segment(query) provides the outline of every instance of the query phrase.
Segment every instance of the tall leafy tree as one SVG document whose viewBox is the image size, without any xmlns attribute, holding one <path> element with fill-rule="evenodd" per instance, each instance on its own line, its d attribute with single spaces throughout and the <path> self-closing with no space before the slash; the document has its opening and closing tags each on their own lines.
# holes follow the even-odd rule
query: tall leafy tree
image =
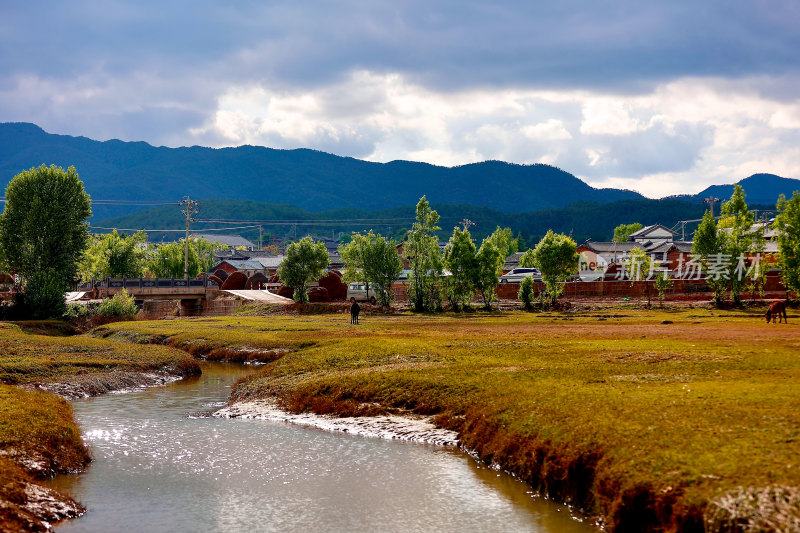
<svg viewBox="0 0 800 533">
<path fill-rule="evenodd" d="M 512 231 L 510 228 L 502 228 L 498 225 L 494 232 L 485 238 L 483 242 L 488 242 L 492 243 L 504 259 L 510 255 L 518 251 L 518 247 L 519 243 L 517 239 L 514 239 Z"/>
<path fill-rule="evenodd" d="M 195 252 L 197 253 L 200 272 L 211 272 L 211 269 L 215 266 L 214 261 L 214 256 L 218 251 L 227 249 L 227 246 L 221 243 L 213 242 L 201 237 L 191 237 L 189 241 L 190 248 L 194 248 Z"/>
<path fill-rule="evenodd" d="M 166 243 L 157 245 L 151 253 L 145 269 L 155 277 L 170 277 L 181 278 L 184 276 L 185 258 L 185 240 L 182 239 L 178 242 Z M 188 258 L 188 272 L 190 277 L 195 277 L 202 272 L 199 256 L 195 247 L 190 244 Z"/>
<path fill-rule="evenodd" d="M 138 232 L 132 235 L 121 234 L 114 230 L 113 232 L 105 235 L 93 235 L 90 246 L 85 252 L 79 266 L 79 274 L 84 280 L 89 279 L 111 277 L 139 277 L 143 274 L 147 259 L 147 239 L 144 232 Z"/>
<path fill-rule="evenodd" d="M 0 246 L 8 268 L 21 276 L 25 285 L 25 291 L 34 316 L 41 317 L 63 315 L 64 303 L 63 295 L 77 276 L 78 263 L 87 245 L 88 237 L 86 220 L 91 214 L 91 201 L 74 167 L 70 167 L 65 171 L 62 167 L 42 165 L 22 172 L 10 181 L 5 191 L 6 201 L 4 212 L 0 217 Z M 54 308 L 48 308 L 50 302 L 61 302 Z"/>
<path fill-rule="evenodd" d="M 397 244 L 392 240 L 388 240 L 379 234 L 375 235 L 372 230 L 365 234 L 353 233 L 349 242 L 339 247 L 340 254 L 345 265 L 343 275 L 345 282 L 358 281 L 366 282 L 368 293 L 371 285 L 383 305 L 390 305 L 393 296 L 391 286 L 402 274 L 403 266 L 397 254 Z"/>
<path fill-rule="evenodd" d="M 186 257 L 185 238 L 177 242 L 158 244 L 150 248 L 146 254 L 144 271 L 157 277 L 183 277 Z M 203 238 L 190 237 L 188 249 L 188 272 L 190 277 L 195 277 L 204 272 L 210 272 L 214 265 L 214 255 L 218 250 L 226 249 L 225 245 L 215 243 Z"/>
<path fill-rule="evenodd" d="M 737 184 L 729 201 L 722 205 L 722 217 L 717 225 L 725 234 L 723 250 L 724 256 L 727 261 L 730 292 L 731 298 L 736 304 L 740 304 L 740 295 L 747 283 L 746 268 L 746 258 L 751 254 L 763 251 L 764 246 L 763 235 L 759 228 L 754 226 L 755 218 L 753 213 L 748 209 L 743 188 Z"/>
<path fill-rule="evenodd" d="M 473 277 L 473 283 L 475 287 L 480 294 L 484 303 L 484 308 L 488 310 L 491 309 L 491 303 L 495 298 L 494 289 L 498 282 L 498 278 L 502 273 L 502 268 L 504 257 L 492 241 L 487 238 L 483 242 L 475 257 L 475 267 Z"/>
<path fill-rule="evenodd" d="M 563 234 L 556 234 L 552 230 L 548 230 L 547 234 L 542 238 L 532 252 L 533 265 L 541 272 L 544 285 L 551 304 L 555 303 L 563 291 L 563 284 L 569 277 L 577 272 L 579 256 L 577 252 L 577 245 L 573 239 Z"/>
<path fill-rule="evenodd" d="M 441 306 L 441 297 L 438 284 L 442 275 L 443 264 L 436 233 L 441 228 L 437 225 L 440 217 L 436 211 L 432 210 L 424 195 L 419 201 L 416 207 L 416 218 L 404 244 L 403 255 L 408 260 L 411 271 L 409 291 L 412 308 L 418 312 L 428 310 L 432 311 Z"/>
<path fill-rule="evenodd" d="M 311 237 L 306 237 L 298 241 L 290 244 L 286 250 L 286 256 L 278 268 L 278 275 L 284 284 L 294 289 L 294 300 L 301 303 L 307 302 L 307 288 L 309 284 L 321 278 L 329 262 L 329 257 L 325 245 L 321 242 L 314 242 Z"/>
<path fill-rule="evenodd" d="M 612 242 L 618 242 L 616 243 L 626 242 L 630 236 L 637 231 L 641 230 L 644 226 L 640 223 L 634 223 L 630 224 L 621 224 L 614 229 L 614 233 L 613 235 Z"/>
<path fill-rule="evenodd" d="M 468 230 L 455 227 L 444 251 L 444 265 L 450 274 L 447 278 L 447 289 L 452 308 L 455 312 L 461 307 L 468 307 L 474 294 L 474 286 L 473 281 L 476 265 L 476 247 Z"/>
<path fill-rule="evenodd" d="M 393 240 L 377 235 L 367 250 L 365 269 L 366 275 L 376 290 L 382 305 L 389 306 L 394 296 L 391 288 L 392 284 L 399 278 L 403 271 L 403 265 L 397 253 L 397 243 Z"/>
<path fill-rule="evenodd" d="M 523 268 L 536 268 L 534 254 L 534 249 L 529 249 L 524 252 L 520 258 L 519 262 L 519 266 Z"/>
<path fill-rule="evenodd" d="M 706 274 L 706 282 L 714 293 L 714 300 L 717 305 L 721 305 L 724 293 L 728 280 L 728 273 L 727 268 L 722 270 L 716 268 L 723 258 L 722 251 L 726 237 L 725 233 L 718 230 L 716 222 L 710 211 L 706 211 L 699 226 L 694 235 L 692 251 L 693 258 L 699 262 Z"/>
<path fill-rule="evenodd" d="M 778 214 L 773 225 L 776 230 L 780 257 L 779 261 L 782 268 L 783 281 L 787 289 L 796 293 L 800 292 L 800 192 L 796 191 L 788 201 L 784 195 L 780 196 L 777 205 Z"/>
</svg>

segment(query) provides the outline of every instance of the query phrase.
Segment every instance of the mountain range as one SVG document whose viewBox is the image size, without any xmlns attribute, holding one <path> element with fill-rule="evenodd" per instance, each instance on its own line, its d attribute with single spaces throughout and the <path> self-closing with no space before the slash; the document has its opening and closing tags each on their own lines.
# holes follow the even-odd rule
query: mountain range
<svg viewBox="0 0 800 533">
<path fill-rule="evenodd" d="M 0 175 L 6 182 L 20 171 L 44 163 L 76 168 L 90 194 L 96 199 L 154 200 L 173 199 L 177 201 L 188 195 L 196 199 L 218 198 L 251 199 L 272 203 L 291 204 L 313 211 L 342 207 L 381 209 L 415 204 L 424 193 L 431 202 L 478 205 L 510 212 L 519 212 L 561 207 L 576 201 L 606 202 L 643 197 L 634 191 L 593 188 L 571 174 L 549 165 L 521 165 L 490 161 L 454 167 L 442 167 L 424 163 L 401 161 L 374 163 L 307 149 L 281 150 L 252 146 L 214 149 L 195 146 L 180 148 L 155 147 L 143 142 L 97 141 L 83 137 L 49 134 L 32 123 L 2 123 L 0 127 Z M 128 207 L 95 206 L 95 218 L 102 218 L 135 210 Z"/>
<path fill-rule="evenodd" d="M 535 238 L 550 228 L 572 234 L 577 238 L 605 238 L 616 224 L 634 222 L 671 224 L 703 215 L 703 199 L 712 196 L 726 200 L 733 192 L 733 185 L 714 185 L 695 195 L 682 195 L 659 200 L 647 199 L 632 190 L 595 189 L 566 171 L 545 164 L 521 165 L 494 161 L 451 167 L 404 161 L 374 163 L 307 149 L 281 150 L 251 146 L 215 149 L 195 146 L 180 148 L 155 147 L 143 142 L 103 141 L 48 133 L 31 123 L 0 123 L 0 180 L 4 185 L 22 170 L 44 164 L 75 166 L 93 200 L 93 224 L 100 226 L 142 228 L 182 227 L 178 206 L 142 210 L 142 205 L 111 205 L 100 201 L 175 202 L 188 195 L 201 201 L 201 218 L 267 221 L 266 232 L 288 234 L 287 219 L 299 223 L 290 230 L 312 229 L 319 234 L 365 229 L 352 219 L 387 219 L 395 222 L 376 225 L 391 233 L 409 225 L 415 203 L 424 193 L 442 216 L 443 234 L 465 217 L 479 223 L 476 233 L 490 232 L 496 225 L 507 226 Z M 769 174 L 756 174 L 741 180 L 749 204 L 773 209 L 778 195 L 800 190 L 800 181 Z M 282 226 L 268 223 L 280 219 Z"/>
</svg>

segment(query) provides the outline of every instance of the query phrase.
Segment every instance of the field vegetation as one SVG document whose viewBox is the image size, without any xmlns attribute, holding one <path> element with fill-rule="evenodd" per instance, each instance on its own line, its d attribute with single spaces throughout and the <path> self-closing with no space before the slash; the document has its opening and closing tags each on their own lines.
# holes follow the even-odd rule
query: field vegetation
<svg viewBox="0 0 800 533">
<path fill-rule="evenodd" d="M 96 329 L 96 334 L 121 340 L 170 344 L 198 354 L 238 352 L 273 354 L 273 361 L 235 387 L 232 400 L 274 397 L 285 409 L 342 415 L 413 412 L 432 415 L 438 424 L 458 431 L 463 445 L 487 463 L 509 470 L 548 496 L 571 503 L 600 518 L 609 531 L 747 531 L 748 524 L 780 523 L 787 531 L 800 524 L 800 387 L 800 328 L 796 324 L 767 326 L 761 315 L 692 309 L 682 310 L 444 316 L 415 315 L 371 316 L 351 327 L 345 315 L 230 317 L 176 321 L 115 323 Z"/>
<path fill-rule="evenodd" d="M 179 376 L 200 372 L 197 362 L 185 353 L 162 346 L 136 346 L 80 336 L 64 336 L 72 331 L 66 323 L 55 321 L 41 321 L 17 324 L 0 323 L 0 531 L 46 531 L 45 521 L 54 521 L 79 514 L 82 508 L 68 497 L 37 484 L 37 480 L 59 473 L 79 471 L 89 462 L 89 453 L 82 441 L 68 401 L 35 388 L 40 387 L 69 396 L 94 394 L 118 388 L 142 383 L 146 373 L 158 373 Z"/>
</svg>

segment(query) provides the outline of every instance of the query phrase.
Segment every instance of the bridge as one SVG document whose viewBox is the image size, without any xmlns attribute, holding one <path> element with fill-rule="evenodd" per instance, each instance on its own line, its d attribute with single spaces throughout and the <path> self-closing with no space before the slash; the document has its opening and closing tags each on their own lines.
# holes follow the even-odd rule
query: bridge
<svg viewBox="0 0 800 533">
<path fill-rule="evenodd" d="M 151 278 L 93 279 L 78 284 L 77 291 L 86 292 L 94 299 L 111 297 L 125 290 L 136 299 L 159 300 L 173 300 L 180 299 L 183 305 L 185 300 L 190 300 L 198 303 L 203 300 L 213 300 L 220 294 L 219 286 L 214 282 L 204 278 Z"/>
</svg>

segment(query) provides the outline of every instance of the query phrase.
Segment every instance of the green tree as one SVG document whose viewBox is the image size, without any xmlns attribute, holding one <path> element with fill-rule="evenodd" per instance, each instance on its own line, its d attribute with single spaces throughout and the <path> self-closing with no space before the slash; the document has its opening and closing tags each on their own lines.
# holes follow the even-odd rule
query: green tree
<svg viewBox="0 0 800 533">
<path fill-rule="evenodd" d="M 393 295 L 391 286 L 402 274 L 403 266 L 397 254 L 397 246 L 395 242 L 375 234 L 371 230 L 366 234 L 353 233 L 346 244 L 340 245 L 339 251 L 345 266 L 343 277 L 346 282 L 359 281 L 366 282 L 368 294 L 371 285 L 383 305 L 390 305 Z"/>
<path fill-rule="evenodd" d="M 523 278 L 520 284 L 520 288 L 518 292 L 518 297 L 522 303 L 524 310 L 531 310 L 534 296 L 533 285 L 533 276 L 528 276 Z"/>
<path fill-rule="evenodd" d="M 65 170 L 60 167 L 42 165 L 17 174 L 9 183 L 5 191 L 6 201 L 4 211 L 0 218 L 0 247 L 8 268 L 20 275 L 30 296 L 47 294 L 46 298 L 27 298 L 32 310 L 38 316 L 56 316 L 65 309 L 63 305 L 50 309 L 43 302 L 51 300 L 56 296 L 62 300 L 65 293 L 77 276 L 78 265 L 88 240 L 86 219 L 91 215 L 90 199 L 74 167 Z"/>
<path fill-rule="evenodd" d="M 647 281 L 652 277 L 655 268 L 655 264 L 652 258 L 641 248 L 635 247 L 630 252 L 627 257 L 623 262 L 626 272 L 631 281 L 631 286 L 638 281 Z M 650 285 L 646 282 L 645 289 L 649 308 L 651 304 Z"/>
<path fill-rule="evenodd" d="M 748 209 L 743 188 L 737 184 L 729 201 L 722 205 L 722 217 L 717 226 L 725 235 L 723 242 L 723 253 L 727 261 L 730 295 L 735 304 L 740 305 L 740 296 L 748 280 L 746 274 L 747 267 L 746 263 L 748 255 L 763 251 L 764 246 L 763 233 L 754 225 L 755 219 L 753 213 Z"/>
<path fill-rule="evenodd" d="M 294 289 L 294 300 L 304 304 L 307 300 L 307 285 L 321 278 L 329 262 L 329 257 L 325 245 L 321 242 L 315 243 L 311 237 L 306 237 L 298 241 L 290 244 L 286 250 L 286 256 L 278 268 L 278 275 L 284 284 Z"/>
<path fill-rule="evenodd" d="M 534 249 L 529 249 L 523 253 L 523 254 L 520 258 L 519 263 L 519 267 L 526 268 L 536 268 L 535 264 L 534 253 Z"/>
<path fill-rule="evenodd" d="M 145 271 L 157 277 L 169 277 L 182 278 L 184 274 L 186 245 L 184 238 L 177 242 L 157 244 L 145 253 Z M 218 250 L 227 248 L 223 245 L 212 242 L 203 238 L 189 237 L 188 272 L 190 277 L 195 277 L 204 272 L 210 272 L 214 265 L 214 255 Z"/>
<path fill-rule="evenodd" d="M 666 296 L 666 291 L 671 289 L 673 285 L 673 281 L 665 271 L 659 271 L 656 275 L 654 285 L 658 293 L 659 300 L 663 301 Z"/>
<path fill-rule="evenodd" d="M 631 224 L 621 224 L 614 229 L 614 232 L 612 242 L 618 242 L 616 243 L 626 242 L 630 236 L 637 231 L 641 230 L 644 226 L 640 223 L 633 223 Z"/>
<path fill-rule="evenodd" d="M 92 236 L 90 245 L 86 250 L 79 265 L 79 274 L 84 280 L 96 278 L 102 278 L 137 277 L 142 276 L 146 265 L 148 252 L 146 243 L 147 239 L 143 232 L 138 232 L 131 236 L 120 234 L 114 229 L 112 233 Z"/>
<path fill-rule="evenodd" d="M 468 230 L 455 227 L 453 233 L 444 250 L 444 264 L 450 274 L 447 278 L 448 297 L 450 298 L 452 310 L 456 311 L 461 307 L 466 308 L 470 306 L 474 292 L 473 277 L 477 266 L 476 255 L 476 247 Z"/>
<path fill-rule="evenodd" d="M 727 270 L 721 272 L 716 269 L 710 270 L 713 260 L 719 262 L 722 258 L 722 251 L 725 239 L 725 233 L 718 231 L 715 220 L 710 211 L 706 211 L 700 224 L 694 235 L 692 252 L 693 258 L 698 258 L 701 265 L 706 274 L 706 282 L 714 293 L 714 300 L 717 306 L 721 305 L 725 289 L 727 285 Z"/>
<path fill-rule="evenodd" d="M 547 234 L 542 238 L 534 249 L 532 255 L 534 265 L 541 273 L 546 292 L 551 304 L 554 304 L 563 291 L 563 284 L 569 277 L 577 272 L 579 256 L 577 252 L 577 245 L 574 240 L 563 234 L 556 234 L 552 230 L 548 230 Z"/>
<path fill-rule="evenodd" d="M 417 312 L 428 310 L 433 311 L 441 306 L 441 296 L 438 284 L 442 276 L 443 263 L 436 233 L 441 229 L 437 224 L 440 218 L 437 212 L 431 209 L 424 195 L 419 201 L 416 207 L 416 218 L 404 244 L 403 255 L 409 262 L 411 270 L 409 292 L 412 308 Z"/>
<path fill-rule="evenodd" d="M 475 287 L 480 294 L 484 303 L 484 309 L 491 310 L 491 303 L 495 298 L 494 290 L 498 282 L 498 278 L 502 273 L 502 268 L 504 257 L 491 240 L 487 237 L 483 242 L 475 257 L 475 267 L 473 277 L 473 283 Z"/>
<path fill-rule="evenodd" d="M 780 253 L 780 263 L 782 270 L 783 282 L 788 290 L 796 293 L 800 292 L 800 192 L 796 191 L 788 201 L 784 195 L 780 195 L 777 205 L 778 214 L 773 225 L 776 232 L 776 236 Z"/>
<path fill-rule="evenodd" d="M 485 238 L 483 242 L 491 242 L 499 252 L 503 259 L 518 251 L 518 241 L 513 238 L 513 234 L 511 228 L 501 228 L 497 226 L 495 231 L 490 235 Z"/>
<path fill-rule="evenodd" d="M 178 242 L 166 243 L 156 245 L 149 258 L 146 268 L 154 277 L 167 277 L 184 278 L 185 252 L 185 240 L 182 239 Z M 188 259 L 188 271 L 190 277 L 195 277 L 200 274 L 201 270 L 199 257 L 196 248 L 190 245 Z"/>
<path fill-rule="evenodd" d="M 215 265 L 214 256 L 218 251 L 227 249 L 226 245 L 219 243 L 210 241 L 204 238 L 196 237 L 191 237 L 189 243 L 191 249 L 193 247 L 198 256 L 199 272 L 211 272 L 211 270 Z"/>
</svg>

